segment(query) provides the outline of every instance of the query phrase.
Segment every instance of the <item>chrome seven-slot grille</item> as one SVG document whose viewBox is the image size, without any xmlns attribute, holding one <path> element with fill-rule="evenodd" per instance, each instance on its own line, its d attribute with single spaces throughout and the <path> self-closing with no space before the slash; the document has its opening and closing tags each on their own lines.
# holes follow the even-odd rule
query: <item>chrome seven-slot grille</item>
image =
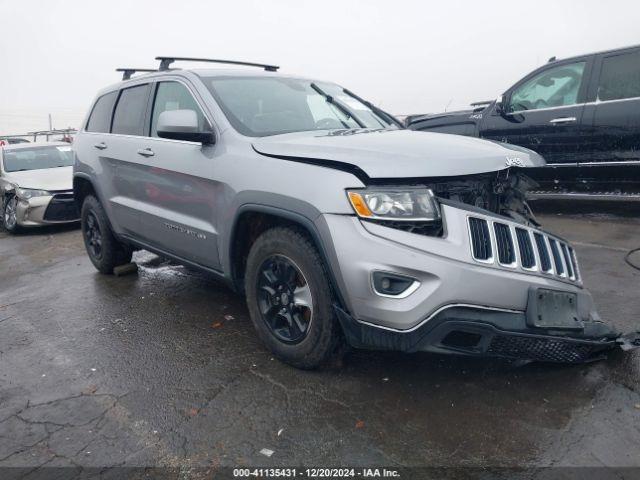
<svg viewBox="0 0 640 480">
<path fill-rule="evenodd" d="M 559 277 L 563 279 L 576 282 L 580 281 L 576 257 L 573 248 L 568 244 L 541 231 L 514 224 L 477 217 L 468 216 L 468 225 L 473 259 L 481 263 L 494 264 L 506 268 L 515 269 L 520 268 L 529 272 L 538 272 Z"/>
</svg>

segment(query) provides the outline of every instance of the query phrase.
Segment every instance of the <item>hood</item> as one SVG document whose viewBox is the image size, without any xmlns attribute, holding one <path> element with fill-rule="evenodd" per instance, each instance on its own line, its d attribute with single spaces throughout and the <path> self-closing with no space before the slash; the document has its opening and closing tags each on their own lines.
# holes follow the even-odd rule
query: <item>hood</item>
<svg viewBox="0 0 640 480">
<path fill-rule="evenodd" d="M 9 182 L 16 185 L 21 188 L 35 189 L 53 191 L 71 190 L 73 187 L 73 166 L 66 167 L 62 167 L 14 172 L 10 172 L 6 174 L 5 179 Z"/>
<path fill-rule="evenodd" d="M 471 103 L 470 108 L 454 111 L 447 111 L 438 113 L 416 114 L 407 116 L 404 124 L 411 128 L 412 125 L 431 121 L 456 121 L 464 118 L 466 121 L 471 120 L 477 120 L 476 116 L 483 113 L 488 108 L 494 104 L 495 100 L 483 101 Z"/>
<path fill-rule="evenodd" d="M 341 130 L 329 132 L 301 132 L 254 139 L 253 146 L 257 152 L 265 155 L 310 163 L 321 164 L 331 167 L 333 161 L 337 169 L 352 166 L 370 178 L 406 178 L 458 176 L 496 171 L 512 166 L 523 167 L 541 166 L 545 164 L 541 156 L 530 150 L 521 147 L 456 135 L 405 130 Z"/>
</svg>

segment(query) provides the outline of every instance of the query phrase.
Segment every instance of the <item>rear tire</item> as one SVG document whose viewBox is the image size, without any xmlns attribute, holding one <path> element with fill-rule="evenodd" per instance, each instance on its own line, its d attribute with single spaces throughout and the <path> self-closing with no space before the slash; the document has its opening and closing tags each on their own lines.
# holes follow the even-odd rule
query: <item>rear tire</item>
<svg viewBox="0 0 640 480">
<path fill-rule="evenodd" d="M 245 277 L 245 288 L 250 316 L 260 338 L 276 357 L 288 364 L 301 369 L 314 369 L 331 362 L 343 341 L 341 329 L 333 308 L 333 295 L 324 264 L 317 250 L 306 234 L 295 228 L 277 227 L 266 231 L 255 241 L 248 256 Z"/>
<path fill-rule="evenodd" d="M 96 197 L 89 195 L 84 200 L 81 211 L 81 227 L 86 250 L 91 261 L 97 270 L 104 274 L 112 274 L 114 267 L 129 263 L 132 257 L 132 250 L 129 246 L 118 241 L 115 237 L 109 225 L 108 219 L 101 204 Z"/>
</svg>

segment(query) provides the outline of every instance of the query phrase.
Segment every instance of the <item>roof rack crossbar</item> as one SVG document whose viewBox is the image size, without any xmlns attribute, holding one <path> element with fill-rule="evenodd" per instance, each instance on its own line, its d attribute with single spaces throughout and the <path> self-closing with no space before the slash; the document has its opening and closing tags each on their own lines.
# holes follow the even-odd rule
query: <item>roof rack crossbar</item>
<svg viewBox="0 0 640 480">
<path fill-rule="evenodd" d="M 470 106 L 475 107 L 480 106 L 487 105 L 493 102 L 495 100 L 486 100 L 484 101 L 477 101 L 469 104 Z"/>
<path fill-rule="evenodd" d="M 134 73 L 141 72 L 154 72 L 158 71 L 156 69 L 140 68 L 117 68 L 116 71 L 119 72 L 123 72 L 122 78 L 123 82 L 125 80 L 129 80 Z"/>
<path fill-rule="evenodd" d="M 265 64 L 228 60 L 184 57 L 166 57 L 160 56 L 155 59 L 160 61 L 159 71 L 163 71 L 168 70 L 171 64 L 177 60 L 184 61 L 204 62 L 213 63 L 218 63 L 236 65 L 257 67 L 262 68 L 266 71 L 276 72 L 280 66 Z"/>
</svg>

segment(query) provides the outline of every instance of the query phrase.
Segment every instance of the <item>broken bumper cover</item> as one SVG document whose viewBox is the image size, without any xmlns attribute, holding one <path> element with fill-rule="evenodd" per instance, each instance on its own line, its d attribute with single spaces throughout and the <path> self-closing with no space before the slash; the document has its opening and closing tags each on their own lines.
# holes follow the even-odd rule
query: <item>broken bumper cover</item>
<svg viewBox="0 0 640 480">
<path fill-rule="evenodd" d="M 543 268 L 540 255 L 534 252 L 537 268 L 526 268 L 520 264 L 504 265 L 495 260 L 479 262 L 473 258 L 466 210 L 442 204 L 443 217 L 448 233 L 442 237 L 414 234 L 385 226 L 362 222 L 350 216 L 324 215 L 317 224 L 326 241 L 333 246 L 328 255 L 344 307 L 337 311 L 347 339 L 353 347 L 411 352 L 422 351 L 511 358 L 527 360 L 578 363 L 600 358 L 604 352 L 623 345 L 633 347 L 633 340 L 624 340 L 617 331 L 601 321 L 589 292 L 582 287 L 577 264 L 558 261 L 549 273 Z M 399 275 L 416 280 L 408 295 L 379 295 L 372 280 L 376 272 Z M 525 228 L 510 221 L 499 220 L 516 230 Z"/>
<path fill-rule="evenodd" d="M 640 333 L 623 336 L 600 321 L 585 322 L 580 331 L 532 328 L 527 325 L 526 313 L 493 311 L 471 306 L 452 306 L 442 310 L 429 321 L 417 329 L 409 332 L 400 332 L 382 329 L 357 322 L 338 307 L 335 308 L 349 344 L 357 348 L 411 352 L 423 351 L 427 352 L 498 357 L 534 361 L 565 363 L 581 363 L 601 359 L 604 353 L 620 346 L 626 350 L 640 346 Z"/>
<path fill-rule="evenodd" d="M 446 225 L 446 235 L 442 237 L 416 234 L 342 215 L 323 215 L 317 223 L 328 251 L 328 256 L 345 309 L 359 322 L 380 328 L 405 332 L 413 330 L 431 321 L 433 315 L 445 306 L 456 304 L 490 307 L 495 310 L 525 312 L 529 304 L 529 293 L 532 288 L 564 292 L 574 296 L 577 318 L 581 321 L 599 321 L 598 315 L 591 296 L 578 281 L 550 273 L 529 270 L 518 266 L 504 266 L 494 262 L 478 262 L 473 258 L 468 224 L 469 211 L 444 205 L 440 208 Z M 389 273 L 413 279 L 420 285 L 407 295 L 381 295 L 371 286 L 375 272 Z"/>
<path fill-rule="evenodd" d="M 79 212 L 76 204 L 74 200 L 72 192 L 60 192 L 60 193 L 27 199 L 20 199 L 17 204 L 16 212 L 18 225 L 22 227 L 28 227 L 75 222 L 79 221 Z"/>
</svg>

